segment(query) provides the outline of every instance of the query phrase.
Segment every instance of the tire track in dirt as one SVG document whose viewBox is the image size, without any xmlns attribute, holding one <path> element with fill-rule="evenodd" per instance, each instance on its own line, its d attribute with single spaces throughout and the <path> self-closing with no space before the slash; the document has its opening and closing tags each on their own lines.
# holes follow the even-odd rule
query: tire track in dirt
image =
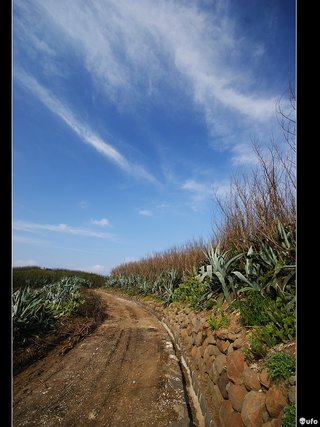
<svg viewBox="0 0 320 427">
<path fill-rule="evenodd" d="M 186 427 L 190 425 L 181 378 L 181 373 L 177 363 L 169 353 L 167 344 L 170 339 L 158 320 L 136 303 L 97 289 L 100 297 L 105 301 L 108 317 L 95 331 L 65 355 L 59 355 L 58 348 L 40 361 L 32 365 L 13 378 L 13 405 L 14 427 L 27 426 L 52 426 L 79 427 L 83 426 L 126 427 L 162 427 L 175 426 Z"/>
</svg>

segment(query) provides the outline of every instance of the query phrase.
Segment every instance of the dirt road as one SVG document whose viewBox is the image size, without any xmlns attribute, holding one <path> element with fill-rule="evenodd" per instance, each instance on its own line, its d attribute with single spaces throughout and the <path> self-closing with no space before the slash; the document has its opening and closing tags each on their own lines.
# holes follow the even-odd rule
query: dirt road
<svg viewBox="0 0 320 427">
<path fill-rule="evenodd" d="M 173 352 L 169 336 L 157 319 L 136 303 L 102 291 L 96 290 L 106 303 L 107 318 L 94 332 L 65 355 L 60 355 L 57 349 L 13 378 L 13 391 L 14 395 L 13 408 L 14 427 L 23 426 L 62 426 L 66 427 L 77 426 L 133 427 L 152 426 L 160 427 L 177 426 L 186 427 L 191 425 L 188 414 L 179 366 Z"/>
</svg>

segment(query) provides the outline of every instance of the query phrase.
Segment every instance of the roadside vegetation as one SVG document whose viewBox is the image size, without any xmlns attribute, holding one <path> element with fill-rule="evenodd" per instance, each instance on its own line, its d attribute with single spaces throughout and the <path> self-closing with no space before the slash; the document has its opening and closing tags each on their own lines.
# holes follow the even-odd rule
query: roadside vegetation
<svg viewBox="0 0 320 427">
<path fill-rule="evenodd" d="M 273 141 L 265 150 L 255 142 L 253 147 L 258 165 L 248 174 L 234 177 L 231 183 L 229 194 L 224 198 L 216 197 L 216 202 L 220 210 L 220 222 L 216 221 L 214 236 L 208 244 L 201 242 L 192 242 L 181 248 L 176 248 L 133 262 L 123 264 L 113 269 L 105 281 L 106 288 L 118 288 L 127 293 L 152 296 L 165 304 L 178 303 L 190 306 L 196 310 L 212 310 L 208 321 L 211 327 L 217 329 L 228 324 L 228 314 L 238 310 L 242 325 L 248 327 L 249 346 L 246 354 L 248 359 L 252 361 L 265 358 L 269 350 L 276 345 L 295 340 L 296 315 L 296 171 L 295 128 L 295 98 L 292 90 L 288 96 L 290 108 L 278 106 L 278 116 L 284 139 L 279 144 Z"/>
<path fill-rule="evenodd" d="M 56 282 L 65 277 L 79 277 L 89 282 L 91 288 L 102 287 L 104 284 L 104 277 L 100 275 L 93 273 L 78 271 L 69 270 L 63 269 L 55 269 L 43 268 L 35 266 L 30 266 L 26 267 L 14 267 L 12 277 L 13 275 L 13 291 L 27 285 L 31 288 L 38 288 L 51 283 Z"/>
<path fill-rule="evenodd" d="M 63 270 L 47 270 L 34 267 L 14 269 L 12 277 L 18 281 L 13 282 L 12 311 L 13 355 L 13 370 L 15 374 L 34 361 L 47 354 L 50 350 L 59 345 L 61 354 L 67 352 L 78 342 L 95 328 L 103 319 L 105 315 L 103 306 L 96 294 L 92 292 L 93 283 L 83 277 L 76 276 L 74 271 L 70 276 L 62 275 Z M 88 273 L 84 277 L 91 277 Z"/>
</svg>

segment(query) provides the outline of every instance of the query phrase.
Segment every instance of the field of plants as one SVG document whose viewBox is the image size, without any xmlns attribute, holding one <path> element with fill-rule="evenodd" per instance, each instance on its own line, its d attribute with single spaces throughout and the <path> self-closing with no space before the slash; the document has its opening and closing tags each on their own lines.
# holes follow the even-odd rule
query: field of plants
<svg viewBox="0 0 320 427">
<path fill-rule="evenodd" d="M 97 296 L 89 289 L 93 287 L 93 282 L 79 276 L 83 274 L 79 272 L 77 277 L 74 272 L 67 276 L 62 274 L 67 271 L 59 270 L 47 270 L 34 267 L 32 268 L 18 268 L 13 271 L 14 284 L 13 288 L 12 305 L 13 351 L 13 364 L 14 372 L 18 371 L 46 353 L 61 342 L 65 341 L 65 350 L 71 349 L 73 345 L 94 329 L 104 318 L 104 308 Z M 89 273 L 84 277 L 90 277 Z"/>
<path fill-rule="evenodd" d="M 207 245 L 202 242 L 192 242 L 180 248 L 174 248 L 137 261 L 123 264 L 113 269 L 110 275 L 106 277 L 105 286 L 109 288 L 119 288 L 123 291 L 133 294 L 150 295 L 168 304 L 175 303 L 186 304 L 197 310 L 211 309 L 213 313 L 210 320 L 213 326 L 227 321 L 227 313 L 238 310 L 243 325 L 250 328 L 250 347 L 247 354 L 248 358 L 257 359 L 264 357 L 272 346 L 293 340 L 295 336 L 296 314 L 296 172 L 295 127 L 295 95 L 290 90 L 289 101 L 292 108 L 285 112 L 279 104 L 278 117 L 284 138 L 280 143 L 272 142 L 264 149 L 255 142 L 253 146 L 257 161 L 257 165 L 249 174 L 235 177 L 232 180 L 229 193 L 224 198 L 216 197 L 216 203 L 220 210 L 219 221 L 215 220 L 215 233 Z M 221 307 L 223 301 L 228 306 L 224 313 Z"/>
<path fill-rule="evenodd" d="M 104 277 L 100 275 L 86 272 L 69 270 L 61 269 L 55 269 L 43 268 L 35 266 L 28 267 L 13 267 L 13 288 L 14 290 L 18 289 L 27 285 L 31 288 L 38 288 L 51 283 L 56 282 L 65 277 L 79 277 L 85 280 L 90 283 L 90 287 L 94 288 L 98 287 L 102 287 L 104 283 Z"/>
</svg>

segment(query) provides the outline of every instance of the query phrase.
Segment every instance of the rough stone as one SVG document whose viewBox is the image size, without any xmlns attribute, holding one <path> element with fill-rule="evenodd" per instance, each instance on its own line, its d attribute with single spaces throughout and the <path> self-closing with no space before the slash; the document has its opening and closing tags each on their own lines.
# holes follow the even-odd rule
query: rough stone
<svg viewBox="0 0 320 427">
<path fill-rule="evenodd" d="M 216 408 L 219 408 L 222 403 L 224 400 L 222 395 L 219 389 L 219 387 L 210 380 L 208 384 L 208 386 L 210 393 L 212 402 Z"/>
<path fill-rule="evenodd" d="M 226 389 L 226 387 L 229 382 L 225 368 L 220 375 L 217 381 L 217 384 L 222 395 L 224 399 L 227 399 L 228 397 L 228 393 Z"/>
<path fill-rule="evenodd" d="M 261 384 L 268 389 L 269 388 L 271 383 L 269 378 L 268 373 L 266 369 L 263 369 L 258 376 Z"/>
<path fill-rule="evenodd" d="M 288 381 L 291 386 L 296 385 L 296 377 L 297 376 L 293 375 L 289 377 Z"/>
<path fill-rule="evenodd" d="M 221 373 L 225 367 L 226 365 L 226 356 L 224 355 L 221 355 L 217 356 L 209 372 L 209 375 L 215 384 L 217 384 L 218 379 Z"/>
<path fill-rule="evenodd" d="M 230 385 L 228 389 L 228 395 L 229 399 L 231 402 L 233 407 L 236 411 L 241 412 L 243 402 L 247 392 L 246 388 L 242 385 L 230 383 Z"/>
<path fill-rule="evenodd" d="M 193 319 L 192 323 L 193 325 L 193 329 L 195 333 L 197 333 L 201 331 L 202 329 L 202 324 L 199 318 L 195 318 L 196 319 Z"/>
<path fill-rule="evenodd" d="M 199 348 L 202 343 L 202 332 L 198 332 L 193 335 L 194 340 L 194 344 Z"/>
<path fill-rule="evenodd" d="M 195 359 L 197 357 L 198 349 L 195 345 L 192 347 L 192 348 L 190 353 L 191 357 Z"/>
<path fill-rule="evenodd" d="M 254 391 L 249 391 L 246 395 L 244 399 L 241 412 L 241 416 L 244 423 L 246 427 L 256 427 L 260 426 L 263 422 L 263 413 L 265 410 L 265 395 L 266 394 Z"/>
<path fill-rule="evenodd" d="M 186 329 L 187 333 L 189 336 L 192 335 L 193 329 L 193 324 L 191 323 L 189 323 Z"/>
<path fill-rule="evenodd" d="M 208 345 L 208 344 L 203 342 L 200 348 L 202 358 L 203 356 L 204 358 L 204 353 Z M 202 338 L 203 340 L 203 335 Z"/>
<path fill-rule="evenodd" d="M 185 344 L 187 348 L 188 349 L 190 350 L 194 344 L 194 341 L 192 336 L 188 336 L 187 334 L 187 336 L 184 340 Z"/>
<path fill-rule="evenodd" d="M 241 417 L 240 413 L 233 411 L 235 412 L 230 413 L 226 421 L 225 426 L 226 427 L 245 427 L 245 426 Z"/>
<path fill-rule="evenodd" d="M 282 422 L 283 412 L 282 410 L 277 418 L 272 420 L 271 423 L 272 427 L 282 427 Z"/>
<path fill-rule="evenodd" d="M 294 384 L 292 387 L 291 385 L 288 391 L 288 398 L 290 403 L 294 402 L 295 400 L 296 402 L 296 387 Z"/>
<path fill-rule="evenodd" d="M 259 381 L 257 373 L 248 367 L 244 369 L 243 373 L 244 383 L 246 387 L 249 391 L 252 390 L 257 391 L 259 390 L 261 386 Z"/>
<path fill-rule="evenodd" d="M 227 351 L 227 355 L 231 353 L 233 351 L 234 351 L 233 343 L 231 343 L 228 348 Z"/>
<path fill-rule="evenodd" d="M 225 341 L 220 339 L 217 339 L 217 344 L 216 344 L 218 348 L 222 353 L 226 353 L 230 344 L 230 342 L 229 341 Z"/>
<path fill-rule="evenodd" d="M 215 345 L 216 343 L 216 338 L 212 335 L 208 335 L 206 339 L 208 344 Z"/>
<path fill-rule="evenodd" d="M 207 361 L 210 357 L 215 355 L 215 352 L 214 347 L 216 347 L 212 345 L 208 345 L 205 350 L 203 356 L 205 361 Z"/>
<path fill-rule="evenodd" d="M 228 418 L 233 411 L 232 405 L 230 401 L 228 400 L 224 400 L 221 405 L 219 411 L 219 417 L 222 427 L 226 427 L 226 422 Z"/>
<path fill-rule="evenodd" d="M 281 411 L 288 402 L 287 397 L 287 393 L 284 387 L 273 385 L 266 393 L 266 407 L 271 417 L 275 418 L 279 415 Z"/>
<path fill-rule="evenodd" d="M 227 372 L 229 379 L 230 379 L 236 384 L 241 384 L 243 381 L 243 372 L 245 367 L 244 356 L 241 350 L 237 350 L 232 352 L 227 356 Z"/>
<path fill-rule="evenodd" d="M 210 370 L 212 367 L 213 363 L 215 359 L 215 356 L 210 356 L 205 359 L 204 358 L 205 366 L 205 370 L 209 375 Z"/>
<path fill-rule="evenodd" d="M 223 354 L 218 348 L 215 344 L 213 347 L 212 345 L 213 349 L 213 353 L 215 356 L 216 357 Z"/>
<path fill-rule="evenodd" d="M 245 340 L 242 338 L 238 338 L 234 341 L 233 346 L 235 349 L 242 348 L 245 344 Z"/>
<path fill-rule="evenodd" d="M 220 339 L 224 340 L 235 341 L 238 337 L 239 339 L 239 334 L 235 334 L 231 332 L 227 329 L 226 328 L 222 328 L 218 330 L 217 329 L 216 336 Z"/>
</svg>

